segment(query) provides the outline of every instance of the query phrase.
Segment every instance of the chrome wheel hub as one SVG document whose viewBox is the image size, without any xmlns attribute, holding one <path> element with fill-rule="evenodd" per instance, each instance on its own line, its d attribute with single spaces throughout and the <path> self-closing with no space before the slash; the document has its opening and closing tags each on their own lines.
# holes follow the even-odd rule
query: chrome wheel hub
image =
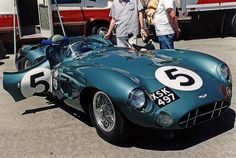
<svg viewBox="0 0 236 158">
<path fill-rule="evenodd" d="M 107 95 L 103 92 L 100 91 L 96 93 L 93 100 L 93 108 L 94 114 L 96 121 L 100 128 L 107 132 L 109 132 L 113 130 L 114 128 L 116 119 L 115 118 L 115 112 L 114 107 L 111 101 Z"/>
</svg>

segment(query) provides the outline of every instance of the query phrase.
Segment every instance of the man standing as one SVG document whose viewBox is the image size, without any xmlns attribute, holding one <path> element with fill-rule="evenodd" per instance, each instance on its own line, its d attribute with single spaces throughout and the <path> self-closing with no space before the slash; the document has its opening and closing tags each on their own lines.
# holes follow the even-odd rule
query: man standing
<svg viewBox="0 0 236 158">
<path fill-rule="evenodd" d="M 128 35 L 128 34 L 132 33 L 133 35 L 132 39 L 130 44 L 136 44 L 137 42 L 137 36 L 139 33 L 139 29 L 141 32 L 141 36 L 147 36 L 147 35 L 144 29 L 144 22 L 143 15 L 142 11 L 143 7 L 140 1 L 141 0 L 114 0 L 110 11 L 110 16 L 112 17 L 109 28 L 107 34 L 105 34 L 104 38 L 107 39 L 109 38 L 115 26 L 116 26 L 116 32 L 117 46 L 122 47 L 127 47 L 126 42 Z"/>
<path fill-rule="evenodd" d="M 157 37 L 159 41 L 160 47 L 160 49 L 174 49 L 174 38 L 176 34 L 177 39 L 181 33 L 179 28 L 178 27 L 178 21 L 175 11 L 176 13 L 176 7 L 175 0 L 159 0 L 159 2 L 158 6 L 154 15 L 154 24 Z"/>
</svg>

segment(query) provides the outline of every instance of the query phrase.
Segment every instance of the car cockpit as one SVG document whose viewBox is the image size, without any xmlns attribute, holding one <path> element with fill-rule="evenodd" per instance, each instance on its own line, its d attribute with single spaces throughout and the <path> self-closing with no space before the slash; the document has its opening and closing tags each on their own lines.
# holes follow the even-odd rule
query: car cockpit
<svg viewBox="0 0 236 158">
<path fill-rule="evenodd" d="M 109 40 L 105 40 L 102 36 L 79 37 L 70 37 L 70 38 L 59 35 L 54 35 L 53 37 L 42 41 L 41 44 L 49 45 L 47 49 L 46 50 L 46 57 L 49 61 L 51 66 L 52 67 L 67 59 L 74 58 L 74 57 L 83 56 L 85 52 L 86 53 L 100 48 L 104 48 L 109 46 L 113 46 L 113 45 Z"/>
</svg>

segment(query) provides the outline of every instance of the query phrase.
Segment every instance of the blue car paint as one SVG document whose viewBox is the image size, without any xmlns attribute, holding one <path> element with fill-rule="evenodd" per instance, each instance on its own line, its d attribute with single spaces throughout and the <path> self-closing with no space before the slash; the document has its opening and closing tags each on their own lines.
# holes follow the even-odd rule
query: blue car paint
<svg viewBox="0 0 236 158">
<path fill-rule="evenodd" d="M 176 90 L 172 90 L 181 97 L 181 99 L 161 109 L 154 104 L 151 100 L 148 100 L 151 111 L 141 112 L 136 110 L 131 107 L 127 108 L 129 105 L 126 101 L 131 90 L 133 89 L 142 87 L 149 93 L 153 92 L 158 89 L 166 86 L 159 83 L 154 76 L 155 71 L 159 65 L 157 65 L 151 60 L 145 56 L 138 56 L 137 54 L 129 53 L 129 54 L 120 51 L 128 51 L 123 49 L 118 48 L 114 48 L 113 53 L 109 52 L 109 53 L 104 52 L 100 54 L 95 54 L 89 55 L 83 59 L 81 64 L 81 59 L 73 60 L 75 61 L 66 63 L 60 66 L 65 68 L 65 74 L 73 72 L 72 78 L 74 76 L 80 76 L 75 73 L 79 70 L 79 74 L 80 72 L 86 81 L 86 87 L 93 87 L 97 89 L 101 89 L 111 97 L 114 102 L 118 103 L 117 106 L 125 115 L 127 117 L 134 122 L 143 126 L 151 127 L 155 126 L 155 121 L 156 114 L 161 110 L 167 111 L 175 116 L 175 120 L 179 120 L 181 116 L 182 116 L 191 110 L 196 108 L 200 105 L 208 104 L 214 102 L 218 97 L 218 100 L 223 100 L 224 97 L 219 88 L 220 83 L 219 80 L 211 80 L 208 75 L 203 74 L 205 73 L 198 72 L 199 74 L 205 82 L 201 89 L 196 91 L 188 92 Z M 184 60 L 176 60 L 170 61 L 161 59 L 159 60 L 163 62 L 161 66 L 168 65 L 176 65 L 186 67 L 186 65 L 182 63 Z M 197 97 L 206 93 L 207 92 L 209 97 L 201 100 Z M 124 96 L 124 98 L 120 100 L 120 96 Z M 141 62 L 142 67 L 138 67 Z M 214 93 L 218 91 L 220 93 Z M 126 55 L 121 55 L 123 53 Z"/>
<path fill-rule="evenodd" d="M 29 69 L 21 71 L 17 73 L 13 72 L 3 72 L 3 87 L 6 91 L 15 93 L 12 96 L 16 102 L 24 99 L 26 99 L 22 94 L 21 89 L 20 91 L 21 85 L 22 84 L 20 84 L 23 77 L 29 70 L 32 70 L 37 67 L 41 67 L 50 69 L 50 65 L 48 61 L 49 60 L 44 60 L 33 67 Z"/>
<path fill-rule="evenodd" d="M 219 73 L 220 67 L 225 64 L 224 62 L 206 54 L 194 51 L 184 50 L 156 50 L 144 53 L 134 53 L 125 48 L 118 48 L 111 46 L 109 42 L 106 43 L 107 47 L 97 48 L 96 49 L 80 55 L 76 57 L 67 57 L 61 64 L 57 65 L 53 68 L 53 71 L 57 70 L 59 73 L 59 77 L 54 78 L 58 83 L 59 87 L 61 82 L 68 82 L 77 92 L 74 97 L 70 97 L 61 90 L 60 88 L 52 91 L 57 96 L 62 99 L 69 105 L 81 110 L 80 100 L 79 98 L 84 89 L 88 88 L 92 88 L 104 91 L 111 99 L 123 114 L 131 121 L 139 125 L 146 127 L 153 127 L 158 128 L 155 122 L 158 114 L 162 111 L 168 112 L 174 118 L 175 124 L 168 128 L 180 128 L 177 124 L 181 117 L 192 110 L 204 105 L 224 100 L 230 102 L 232 96 L 226 96 L 220 91 L 220 86 L 229 87 L 227 88 L 232 89 L 232 84 L 222 79 Z M 157 106 L 151 98 L 150 94 L 166 86 L 159 82 L 155 77 L 155 71 L 160 67 L 164 67 L 165 66 L 176 66 L 186 68 L 198 74 L 203 79 L 203 85 L 199 89 L 191 91 L 184 91 L 175 89 L 171 89 L 180 99 L 162 107 Z M 147 104 L 144 110 L 141 111 L 136 109 L 129 104 L 128 98 L 131 91 L 136 88 L 140 88 L 146 90 Z M 15 83 L 20 81 L 25 72 L 20 72 L 18 73 L 4 73 L 4 88 L 10 93 L 18 91 Z M 27 51 L 30 61 L 34 61 L 40 56 L 45 56 L 45 47 Z M 23 99 L 19 91 L 19 96 L 14 98 L 17 100 Z M 198 97 L 207 94 L 207 98 L 200 98 Z M 14 80 L 10 79 L 12 75 L 16 76 Z"/>
</svg>

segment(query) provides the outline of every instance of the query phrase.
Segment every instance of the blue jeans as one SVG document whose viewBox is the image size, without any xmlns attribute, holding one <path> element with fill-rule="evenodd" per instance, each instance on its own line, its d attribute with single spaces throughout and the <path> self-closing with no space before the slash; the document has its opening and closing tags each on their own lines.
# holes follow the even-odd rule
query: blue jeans
<svg viewBox="0 0 236 158">
<path fill-rule="evenodd" d="M 168 34 L 170 35 L 166 35 L 158 36 L 159 46 L 160 44 L 160 49 L 174 49 L 174 38 L 175 34 Z"/>
</svg>

